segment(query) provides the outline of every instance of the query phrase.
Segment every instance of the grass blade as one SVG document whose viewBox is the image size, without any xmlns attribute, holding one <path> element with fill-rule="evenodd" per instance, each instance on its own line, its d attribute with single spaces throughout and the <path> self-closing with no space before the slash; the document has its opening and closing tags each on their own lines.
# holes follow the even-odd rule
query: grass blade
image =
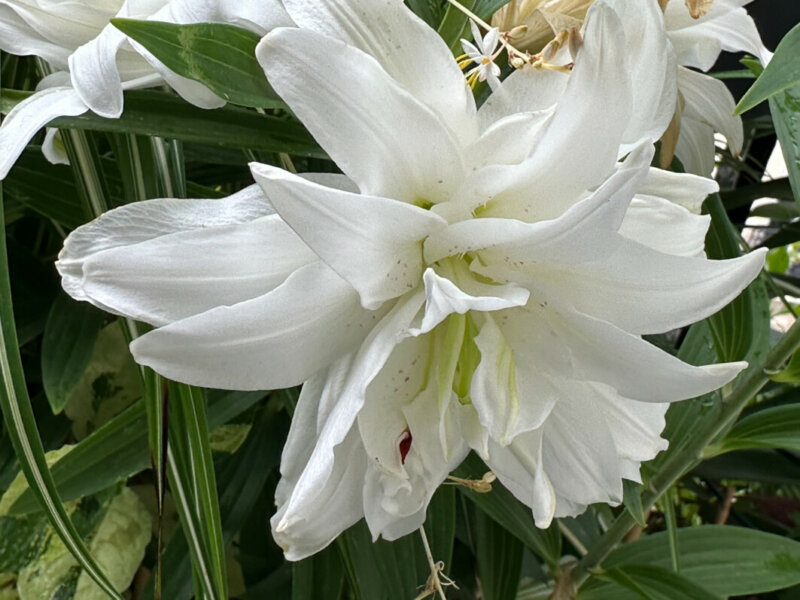
<svg viewBox="0 0 800 600">
<path fill-rule="evenodd" d="M 177 500 L 182 523 L 194 558 L 193 566 L 204 592 L 209 598 L 225 600 L 228 596 L 225 552 L 215 474 L 209 441 L 205 400 L 200 389 L 180 384 L 170 384 L 169 390 L 170 406 L 169 450 L 168 454 L 170 483 Z"/>
<path fill-rule="evenodd" d="M 28 483 L 46 510 L 49 519 L 60 538 L 79 563 L 107 595 L 118 600 L 122 599 L 89 553 L 85 544 L 78 534 L 58 496 L 55 484 L 47 467 L 44 452 L 27 391 L 19 353 L 13 315 L 5 237 L 5 227 L 2 208 L 2 191 L 0 187 L 0 372 L 2 379 L 0 390 L 0 402 L 6 427 Z"/>
<path fill-rule="evenodd" d="M 125 93 L 125 109 L 119 119 L 107 119 L 88 112 L 78 117 L 64 117 L 53 120 L 48 126 L 61 128 L 147 135 L 233 148 L 247 148 L 269 152 L 284 152 L 294 155 L 323 158 L 327 157 L 303 126 L 293 119 L 261 114 L 253 110 L 232 106 L 211 110 L 202 109 L 188 104 L 173 94 L 151 90 L 133 90 Z M 0 112 L 6 114 L 18 103 L 30 96 L 29 92 L 3 89 L 4 98 L 0 102 Z"/>
</svg>

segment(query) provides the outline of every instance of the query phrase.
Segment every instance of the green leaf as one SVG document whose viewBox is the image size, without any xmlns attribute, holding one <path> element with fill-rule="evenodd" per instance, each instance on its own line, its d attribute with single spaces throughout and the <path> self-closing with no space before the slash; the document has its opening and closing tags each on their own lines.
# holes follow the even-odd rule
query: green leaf
<svg viewBox="0 0 800 600">
<path fill-rule="evenodd" d="M 773 273 L 784 273 L 790 267 L 790 260 L 786 245 L 773 249 L 768 252 L 766 260 L 766 265 L 768 270 Z"/>
<path fill-rule="evenodd" d="M 793 191 L 795 200 L 800 204 L 800 85 L 796 85 L 777 94 L 769 99 L 769 104 L 776 133 L 782 149 L 790 183 Z"/>
<path fill-rule="evenodd" d="M 769 347 L 769 324 L 770 318 L 769 299 L 762 281 L 758 278 L 741 294 L 727 306 L 708 319 L 720 362 L 747 360 L 752 364 L 761 362 Z M 708 257 L 715 259 L 735 258 L 741 255 L 738 233 L 733 227 L 728 218 L 718 194 L 713 194 L 706 202 L 712 222 L 706 242 Z"/>
<path fill-rule="evenodd" d="M 234 148 L 246 148 L 271 152 L 284 152 L 294 155 L 323 158 L 327 157 L 303 126 L 294 120 L 260 114 L 253 110 L 231 106 L 213 110 L 200 109 L 187 103 L 173 94 L 150 90 L 125 92 L 125 109 L 119 119 L 106 119 L 98 116 L 90 111 L 78 117 L 63 117 L 50 122 L 49 127 L 82 129 L 109 132 L 131 133 Z M 0 112 L 6 113 L 20 101 L 29 96 L 29 92 L 3 89 L 0 98 Z"/>
<path fill-rule="evenodd" d="M 69 229 L 73 229 L 89 220 L 92 216 L 84 213 L 70 169 L 62 165 L 52 165 L 45 159 L 38 146 L 31 146 L 15 164 L 4 183 L 4 188 L 7 198 L 17 201 L 23 206 Z"/>
<path fill-rule="evenodd" d="M 42 343 L 41 357 L 43 385 L 54 415 L 60 413 L 63 409 L 73 390 L 80 380 L 91 358 L 93 349 L 104 320 L 104 314 L 89 303 L 75 301 L 62 292 L 53 304 L 46 323 Z"/>
<path fill-rule="evenodd" d="M 793 486 L 800 485 L 800 469 L 794 455 L 780 452 L 769 449 L 761 450 L 744 450 L 720 455 L 703 462 L 694 469 L 693 473 L 700 477 L 718 481 L 723 479 L 732 480 L 741 480 L 779 485 L 789 484 Z"/>
<path fill-rule="evenodd" d="M 473 10 L 475 14 L 485 20 L 488 20 L 494 13 L 505 5 L 509 3 L 510 0 L 477 0 L 474 6 Z"/>
<path fill-rule="evenodd" d="M 80 379 L 75 386 L 64 409 L 64 413 L 72 422 L 71 430 L 75 438 L 80 440 L 140 399 L 142 395 L 142 386 L 138 368 L 128 350 L 128 343 L 119 322 L 115 321 L 103 328 L 98 335 L 91 357 Z"/>
<path fill-rule="evenodd" d="M 800 86 L 795 82 L 769 97 L 769 105 L 776 134 L 781 146 L 788 172 L 788 178 L 791 186 L 795 201 L 800 203 Z M 770 248 L 790 243 L 798 239 L 798 233 L 791 225 L 787 225 L 761 245 Z M 757 61 L 745 58 L 740 61 L 755 74 L 759 76 L 763 74 L 763 69 Z M 795 32 L 800 26 L 796 26 L 791 33 L 796 36 Z M 789 241 L 783 241 L 792 237 Z"/>
<path fill-rule="evenodd" d="M 443 18 L 438 28 L 438 32 L 450 49 L 456 54 L 462 54 L 460 39 L 472 37 L 466 33 L 469 28 L 467 16 L 450 3 L 448 5 Z M 475 0 L 463 0 L 459 3 L 467 9 L 472 9 L 476 4 Z"/>
<path fill-rule="evenodd" d="M 666 569 L 660 567 L 640 565 L 625 565 L 609 570 L 603 574 L 603 578 L 607 578 L 621 587 L 633 592 L 636 597 L 648 600 L 719 600 L 718 597 L 688 580 Z M 579 594 L 579 600 L 593 600 L 611 596 L 594 595 L 588 590 Z M 623 590 L 612 590 L 614 600 L 623 600 Z"/>
<path fill-rule="evenodd" d="M 641 494 L 642 486 L 634 481 L 623 479 L 623 500 L 625 507 L 640 527 L 646 527 L 646 521 L 641 500 Z"/>
<path fill-rule="evenodd" d="M 434 561 L 442 561 L 445 565 L 445 573 L 451 564 L 456 524 L 456 508 L 455 504 L 456 496 L 454 486 L 441 485 L 436 491 L 428 507 L 426 518 L 424 525 Z"/>
<path fill-rule="evenodd" d="M 164 505 L 166 494 L 168 465 L 167 460 L 168 437 L 166 425 L 167 417 L 167 407 L 164 389 L 164 382 L 159 374 L 155 373 L 152 369 L 141 366 L 141 372 L 143 383 L 143 394 L 142 403 L 145 408 L 145 415 L 147 423 L 148 443 L 150 462 L 154 472 L 157 520 L 156 533 L 156 543 L 157 559 L 153 579 L 157 597 L 161 597 L 163 580 L 162 548 L 164 543 L 163 528 Z M 136 324 L 128 321 L 129 327 L 136 329 Z"/>
<path fill-rule="evenodd" d="M 67 549 L 56 536 L 45 515 L 14 517 L 7 516 L 4 511 L 18 493 L 28 486 L 20 473 L 0 502 L 0 573 L 11 574 L 20 600 L 38 600 L 42 598 L 76 598 L 80 600 L 105 600 L 109 597 L 82 571 Z M 127 589 L 140 565 L 145 549 L 151 537 L 151 519 L 140 499 L 128 488 L 114 486 L 95 495 L 67 505 L 67 509 L 81 536 L 86 538 L 90 549 L 118 590 Z M 70 450 L 68 446 L 47 454 L 48 462 Z"/>
<path fill-rule="evenodd" d="M 169 384 L 170 419 L 169 434 L 170 449 L 168 453 L 169 480 L 184 533 L 188 541 L 196 580 L 200 582 L 200 588 L 195 595 L 215 600 L 226 600 L 228 596 L 226 563 L 216 482 L 209 442 L 205 400 L 200 390 L 183 384 Z"/>
<path fill-rule="evenodd" d="M 441 21 L 443 15 L 444 9 L 440 0 L 406 0 L 406 4 L 414 13 L 425 21 L 431 28 L 436 29 Z"/>
<path fill-rule="evenodd" d="M 521 541 L 478 508 L 474 512 L 474 539 L 477 561 L 478 573 L 484 600 L 515 600 L 518 591 L 522 561 L 523 545 Z"/>
<path fill-rule="evenodd" d="M 754 183 L 730 190 L 724 191 L 720 193 L 724 206 L 728 210 L 745 206 L 748 207 L 756 200 L 767 197 L 794 203 L 794 198 L 788 177 L 784 177 L 769 181 Z M 756 211 L 762 211 L 764 207 L 759 207 L 750 214 L 756 214 Z"/>
<path fill-rule="evenodd" d="M 265 409 L 257 415 L 247 439 L 241 448 L 232 456 L 217 464 L 219 499 L 224 540 L 228 545 L 245 525 L 247 517 L 263 498 L 262 493 L 270 475 L 277 471 L 283 444 L 289 425 L 286 413 L 276 407 L 277 403 L 271 400 Z M 163 571 L 168 574 L 164 582 L 163 598 L 174 600 L 187 600 L 192 596 L 191 575 L 191 564 L 186 536 L 176 535 L 170 541 L 163 556 Z M 212 393 L 209 408 L 209 421 L 218 418 Z M 271 597 L 264 589 L 264 595 L 253 595 L 258 599 Z M 284 582 L 283 577 L 277 577 L 278 581 L 272 581 L 280 585 Z M 144 596 L 153 597 L 151 588 Z M 264 535 L 268 535 L 265 526 Z M 291 578 L 291 569 L 287 574 Z"/>
<path fill-rule="evenodd" d="M 668 537 L 672 572 L 678 573 L 680 570 L 680 553 L 678 535 L 678 528 L 675 510 L 675 506 L 676 500 L 674 492 L 675 488 L 670 488 L 662 497 L 659 503 L 665 518 Z"/>
<path fill-rule="evenodd" d="M 800 404 L 791 404 L 760 410 L 741 419 L 728 433 L 722 441 L 707 449 L 703 456 L 709 457 L 735 450 L 763 448 L 776 448 L 800 451 Z M 793 358 L 793 362 L 799 362 Z"/>
<path fill-rule="evenodd" d="M 140 402 L 127 409 L 76 445 L 71 452 L 57 461 L 51 468 L 52 475 L 57 484 L 59 492 L 64 500 L 68 501 L 94 493 L 124 479 L 128 476 L 144 469 L 149 465 L 147 450 L 146 425 L 144 417 L 144 405 Z M 9 514 L 20 515 L 38 512 L 41 508 L 31 490 L 26 490 L 14 503 L 9 510 Z"/>
<path fill-rule="evenodd" d="M 75 446 L 73 450 L 54 464 L 51 470 L 61 496 L 67 501 L 96 492 L 147 468 L 150 464 L 147 427 L 144 403 L 138 402 L 95 431 Z M 265 395 L 261 392 L 209 392 L 208 418 L 210 427 L 219 426 L 249 408 Z M 9 510 L 10 514 L 20 515 L 42 510 L 32 492 L 28 490 L 19 497 Z"/>
<path fill-rule="evenodd" d="M 561 535 L 556 522 L 547 530 L 538 529 L 534 523 L 531 509 L 524 505 L 496 480 L 492 485 L 491 493 L 478 493 L 464 487 L 459 487 L 459 491 L 466 496 L 479 508 L 520 540 L 526 546 L 545 561 L 554 570 L 561 556 Z M 458 477 L 469 479 L 479 479 L 489 470 L 475 453 L 469 455 L 454 473 Z"/>
<path fill-rule="evenodd" d="M 317 600 L 321 598 L 339 598 L 344 582 L 344 570 L 340 556 L 335 546 L 330 546 L 310 557 L 292 564 L 292 600 Z"/>
<path fill-rule="evenodd" d="M 414 532 L 391 543 L 379 538 L 374 544 L 364 519 L 342 534 L 337 540 L 338 546 L 350 585 L 357 600 L 407 600 L 416 596 L 419 592 L 418 586 L 424 585 L 430 572 L 428 568 L 419 533 Z"/>
<path fill-rule="evenodd" d="M 34 255 L 31 250 L 21 243 L 8 239 L 8 267 L 12 290 L 13 310 L 16 321 L 18 341 L 21 346 L 26 344 L 42 333 L 52 304 L 60 290 L 59 280 L 51 265 L 46 265 Z"/>
<path fill-rule="evenodd" d="M 706 525 L 679 529 L 678 533 L 681 555 L 681 576 L 715 595 L 726 597 L 761 593 L 779 589 L 800 583 L 800 543 L 791 539 L 755 530 L 729 526 Z M 610 570 L 621 566 L 648 565 L 670 570 L 671 564 L 667 532 L 660 532 L 621 546 L 610 554 L 603 564 L 603 569 Z M 619 598 L 606 590 L 603 594 L 593 593 L 584 597 L 593 600 Z"/>
<path fill-rule="evenodd" d="M 778 93 L 796 85 L 800 84 L 800 63 L 797 59 L 800 54 L 800 25 L 796 25 L 793 29 L 788 32 L 778 45 L 772 59 L 755 82 L 742 98 L 735 109 L 734 114 L 739 115 Z"/>
<path fill-rule="evenodd" d="M 243 106 L 263 108 L 284 107 L 283 103 L 268 83 L 263 69 L 256 59 L 255 49 L 260 40 L 260 36 L 247 30 L 229 24 L 209 23 L 185 25 L 154 21 L 115 18 L 110 21 L 115 27 L 142 45 L 171 70 L 184 77 L 201 83 L 226 101 Z"/>
<path fill-rule="evenodd" d="M 91 555 L 68 515 L 59 497 L 54 480 L 50 474 L 29 397 L 19 352 L 13 314 L 5 236 L 5 226 L 2 207 L 2 198 L 0 194 L 0 374 L 2 381 L 0 388 L 0 401 L 5 425 L 11 438 L 23 472 L 38 500 L 45 507 L 48 518 L 62 541 L 79 563 L 110 597 L 121 600 L 121 597 Z"/>
<path fill-rule="evenodd" d="M 792 356 L 785 368 L 781 371 L 770 376 L 773 381 L 787 383 L 800 383 L 800 352 L 795 352 Z"/>
<path fill-rule="evenodd" d="M 800 206 L 793 201 L 780 201 L 775 203 L 765 204 L 755 207 L 751 211 L 749 216 L 760 217 L 764 217 L 774 221 L 789 222 L 796 218 L 800 217 Z"/>
</svg>

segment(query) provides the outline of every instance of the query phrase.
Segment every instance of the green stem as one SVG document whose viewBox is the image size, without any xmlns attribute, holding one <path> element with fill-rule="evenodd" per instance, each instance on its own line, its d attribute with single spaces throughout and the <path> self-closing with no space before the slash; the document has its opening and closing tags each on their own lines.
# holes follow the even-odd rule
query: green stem
<svg viewBox="0 0 800 600">
<path fill-rule="evenodd" d="M 643 507 L 647 510 L 686 473 L 698 463 L 705 448 L 710 444 L 736 420 L 742 410 L 769 380 L 767 373 L 778 371 L 800 345 L 800 321 L 796 321 L 786 333 L 770 351 L 759 368 L 747 371 L 731 393 L 726 396 L 721 403 L 713 407 L 692 439 L 665 462 L 659 473 L 652 478 L 642 499 Z M 578 586 L 585 582 L 593 571 L 599 567 L 608 555 L 622 540 L 635 523 L 629 511 L 624 511 L 586 554 L 572 573 L 573 580 Z"/>
<path fill-rule="evenodd" d="M 490 25 L 483 20 L 456 0 L 447 0 L 448 3 L 461 12 L 476 23 L 488 31 L 492 29 L 491 25 Z"/>
<path fill-rule="evenodd" d="M 79 194 L 83 202 L 86 215 L 92 218 L 96 218 L 108 209 L 105 187 L 101 172 L 97 163 L 97 153 L 93 150 L 92 145 L 86 133 L 78 130 L 61 130 L 62 139 L 70 161 L 76 175 L 75 179 Z"/>
<path fill-rule="evenodd" d="M 678 575 L 680 570 L 679 561 L 679 556 L 676 512 L 675 509 L 675 494 L 676 488 L 670 488 L 661 502 L 664 508 L 664 513 L 669 540 L 669 545 L 673 571 Z"/>
</svg>

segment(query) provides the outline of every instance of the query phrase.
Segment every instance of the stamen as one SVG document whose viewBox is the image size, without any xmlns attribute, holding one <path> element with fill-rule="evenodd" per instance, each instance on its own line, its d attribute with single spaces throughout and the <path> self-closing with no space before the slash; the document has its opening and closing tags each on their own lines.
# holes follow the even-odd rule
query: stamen
<svg viewBox="0 0 800 600">
<path fill-rule="evenodd" d="M 461 478 L 453 476 L 448 476 L 446 481 L 443 483 L 453 485 L 460 485 L 478 493 L 489 493 L 492 489 L 492 484 L 496 479 L 496 475 L 491 471 L 487 471 L 480 480 L 476 480 Z"/>
</svg>

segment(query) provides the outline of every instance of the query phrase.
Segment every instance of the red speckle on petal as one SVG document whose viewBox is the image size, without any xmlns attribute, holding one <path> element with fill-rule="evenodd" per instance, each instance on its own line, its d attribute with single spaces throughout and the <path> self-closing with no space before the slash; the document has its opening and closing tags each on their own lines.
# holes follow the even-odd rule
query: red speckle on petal
<svg viewBox="0 0 800 600">
<path fill-rule="evenodd" d="M 410 450 L 412 442 L 412 436 L 410 431 L 407 427 L 402 433 L 399 440 L 399 448 L 401 456 L 401 461 L 404 465 L 407 454 Z"/>
</svg>

